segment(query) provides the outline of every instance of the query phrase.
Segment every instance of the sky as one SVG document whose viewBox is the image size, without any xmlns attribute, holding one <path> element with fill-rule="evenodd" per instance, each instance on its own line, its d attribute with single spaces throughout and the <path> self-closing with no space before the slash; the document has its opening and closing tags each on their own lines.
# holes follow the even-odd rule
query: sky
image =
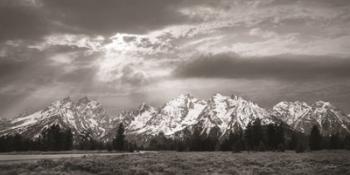
<svg viewBox="0 0 350 175">
<path fill-rule="evenodd" d="M 258 103 L 262 107 L 269 108 L 281 101 L 305 101 L 311 104 L 318 100 L 328 101 L 350 114 L 350 0 L 153 0 L 14 0 L 0 0 L 0 117 L 12 117 L 20 114 L 33 112 L 56 100 L 69 96 L 76 98 L 88 96 L 101 102 L 109 112 L 115 113 L 133 108 L 144 102 L 158 106 L 181 94 L 189 93 L 198 98 L 208 99 L 217 92 L 226 95 L 235 94 Z"/>
</svg>

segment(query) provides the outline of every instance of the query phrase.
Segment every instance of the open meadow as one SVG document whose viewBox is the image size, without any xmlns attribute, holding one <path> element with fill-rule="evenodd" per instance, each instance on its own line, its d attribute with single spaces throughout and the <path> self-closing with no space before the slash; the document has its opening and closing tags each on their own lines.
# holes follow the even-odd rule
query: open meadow
<svg viewBox="0 0 350 175">
<path fill-rule="evenodd" d="M 120 155 L 116 156 L 86 156 L 79 158 L 46 159 L 31 161 L 0 162 L 0 175 L 6 174 L 13 175 L 19 174 L 24 175 L 49 175 L 53 174 L 74 175 L 83 175 L 97 174 L 101 175 L 118 174 L 170 174 L 248 174 L 306 174 L 350 174 L 350 151 L 318 151 L 298 154 L 293 152 L 287 152 L 283 153 L 275 152 L 260 152 L 250 153 L 244 152 L 240 153 L 222 152 L 153 152 L 141 154 Z"/>
</svg>

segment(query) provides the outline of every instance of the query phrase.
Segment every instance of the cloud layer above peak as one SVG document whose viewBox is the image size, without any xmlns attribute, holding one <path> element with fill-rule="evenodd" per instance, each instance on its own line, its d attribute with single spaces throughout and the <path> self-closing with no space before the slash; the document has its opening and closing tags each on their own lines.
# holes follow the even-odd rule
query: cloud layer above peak
<svg viewBox="0 0 350 175">
<path fill-rule="evenodd" d="M 346 0 L 222 0 L 215 1 L 207 0 L 149 0 L 145 1 L 133 0 L 4 0 L 0 1 L 0 99 L 0 116 L 7 116 L 34 108 L 65 95 L 77 96 L 84 95 L 99 97 L 113 108 L 130 107 L 139 101 L 159 103 L 176 94 L 158 93 L 161 88 L 173 88 L 174 92 L 199 92 L 203 94 L 223 91 L 227 93 L 238 92 L 243 95 L 251 95 L 261 100 L 264 93 L 254 94 L 250 87 L 263 82 L 274 87 L 269 89 L 282 92 L 294 88 L 293 96 L 302 97 L 313 88 L 317 88 L 319 93 L 308 96 L 306 101 L 320 96 L 339 101 L 339 105 L 343 107 L 349 102 L 338 94 L 350 94 L 345 88 L 349 86 L 350 48 L 350 2 Z M 271 100 L 262 100 L 270 105 L 284 94 L 272 94 Z M 195 85 L 210 82 L 219 85 L 208 88 L 200 88 Z M 307 88 L 295 87 L 295 82 L 302 83 L 309 82 Z M 334 92 L 330 91 L 328 85 L 331 81 L 338 87 Z M 32 105 L 31 100 L 38 100 L 38 105 Z M 123 106 L 125 99 L 131 103 Z"/>
</svg>

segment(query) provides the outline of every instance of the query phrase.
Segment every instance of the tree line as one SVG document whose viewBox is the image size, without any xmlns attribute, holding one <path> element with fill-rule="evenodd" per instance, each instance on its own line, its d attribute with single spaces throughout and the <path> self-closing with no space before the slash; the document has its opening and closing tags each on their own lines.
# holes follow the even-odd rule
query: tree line
<svg viewBox="0 0 350 175">
<path fill-rule="evenodd" d="M 120 124 L 117 130 L 116 136 L 109 142 L 100 142 L 92 138 L 92 130 L 87 130 L 87 131 L 78 136 L 74 139 L 73 133 L 71 129 L 62 128 L 58 125 L 53 125 L 48 128 L 43 130 L 40 135 L 36 138 L 28 138 L 19 134 L 9 135 L 5 135 L 0 137 L 0 152 L 23 151 L 59 151 L 76 149 L 77 150 L 105 150 L 132 151 L 137 148 L 136 144 L 131 144 L 126 140 L 124 128 L 123 124 Z"/>
<path fill-rule="evenodd" d="M 118 126 L 115 135 L 112 140 L 105 142 L 100 142 L 93 139 L 92 135 L 92 131 L 87 131 L 81 135 L 74 139 L 73 134 L 71 129 L 64 129 L 57 125 L 53 125 L 42 131 L 41 135 L 34 140 L 23 136 L 19 134 L 12 135 L 8 135 L 0 137 L 0 152 L 37 150 L 40 151 L 56 151 L 77 149 L 78 150 L 102 150 L 133 151 L 138 149 L 155 150 L 197 151 L 230 151 L 234 152 L 249 151 L 277 151 L 294 150 L 297 152 L 303 152 L 307 150 L 336 149 L 350 149 L 350 135 L 345 136 L 338 134 L 334 134 L 330 136 L 322 136 L 318 127 L 314 125 L 309 136 L 301 133 L 290 130 L 284 123 L 274 124 L 262 125 L 260 119 L 256 119 L 248 124 L 245 130 L 238 128 L 233 132 L 229 132 L 222 136 L 217 127 L 207 132 L 198 126 L 193 128 L 181 137 L 168 137 L 161 133 L 149 139 L 146 145 L 137 145 L 136 143 L 129 141 L 125 133 L 125 129 L 122 123 Z"/>
<path fill-rule="evenodd" d="M 42 131 L 39 137 L 35 139 L 28 138 L 23 136 L 19 134 L 11 135 L 7 135 L 0 137 L 0 152 L 19 151 L 28 151 L 32 150 L 37 151 L 52 151 L 71 150 L 73 147 L 73 135 L 71 129 L 62 129 L 57 125 L 52 125 L 52 126 Z"/>
<path fill-rule="evenodd" d="M 210 132 L 203 132 L 202 128 L 199 127 L 195 128 L 191 134 L 185 137 L 179 138 L 167 138 L 162 132 L 152 139 L 146 149 L 155 150 L 166 150 L 189 151 L 230 151 L 234 152 L 249 151 L 278 151 L 282 152 L 286 150 L 294 150 L 299 153 L 309 150 L 311 151 L 325 149 L 346 149 L 350 150 L 350 135 L 342 136 L 339 134 L 334 134 L 330 136 L 322 136 L 317 126 L 313 126 L 310 136 L 302 133 L 291 130 L 284 123 L 274 124 L 262 125 L 260 119 L 256 119 L 248 124 L 245 130 L 242 129 L 238 129 L 234 132 L 229 132 L 226 136 L 220 137 L 220 133 Z"/>
</svg>

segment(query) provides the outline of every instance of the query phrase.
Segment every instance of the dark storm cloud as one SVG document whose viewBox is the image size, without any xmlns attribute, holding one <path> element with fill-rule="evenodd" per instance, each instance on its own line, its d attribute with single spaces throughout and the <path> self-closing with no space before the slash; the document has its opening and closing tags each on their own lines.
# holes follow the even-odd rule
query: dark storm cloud
<svg viewBox="0 0 350 175">
<path fill-rule="evenodd" d="M 54 46 L 44 51 L 40 51 L 36 49 L 21 49 L 15 50 L 19 56 L 15 60 L 10 57 L 0 57 L 0 64 L 0 116 L 6 116 L 10 117 L 26 111 L 28 106 L 30 108 L 42 103 L 36 101 L 34 105 L 32 104 L 32 100 L 45 98 L 49 99 L 43 103 L 45 104 L 57 98 L 71 94 L 72 91 L 80 93 L 93 89 L 93 83 L 97 68 L 90 64 L 96 55 L 92 55 L 88 56 L 79 52 L 84 52 L 84 49 L 74 49 L 74 52 L 78 52 L 76 59 L 71 61 L 69 64 L 57 63 L 50 59 L 50 56 L 56 54 L 63 54 L 72 52 L 73 49 L 65 46 Z"/>
<path fill-rule="evenodd" d="M 13 62 L 9 60 L 4 60 L 6 61 L 1 61 L 0 64 L 0 79 L 2 79 L 8 75 L 12 75 L 18 71 L 19 70 L 23 69 L 26 66 L 23 64 L 20 63 L 22 62 Z"/>
<path fill-rule="evenodd" d="M 0 110 L 3 114 L 14 105 L 18 104 L 25 98 L 39 88 L 44 86 L 53 81 L 51 77 L 55 71 L 46 65 L 45 59 L 39 57 L 37 54 L 35 59 L 16 59 L 4 58 L 0 59 L 0 100 L 1 98 L 0 106 Z M 12 115 L 16 115 L 24 111 L 17 111 L 17 113 Z"/>
<path fill-rule="evenodd" d="M 64 74 L 58 78 L 58 81 L 63 82 L 76 83 L 78 84 L 83 83 L 87 83 L 84 85 L 91 83 L 92 80 L 95 75 L 96 71 L 96 68 L 94 67 L 89 67 L 85 68 L 81 68 L 68 73 Z"/>
<path fill-rule="evenodd" d="M 325 56 L 302 56 L 284 55 L 268 57 L 242 57 L 232 54 L 220 54 L 218 55 L 211 55 L 198 58 L 193 61 L 187 62 L 181 65 L 173 72 L 176 77 L 187 78 L 231 78 L 254 79 L 268 79 L 291 80 L 320 79 L 329 79 L 350 78 L 350 59 L 332 58 Z"/>
<path fill-rule="evenodd" d="M 146 96 L 172 98 L 181 90 L 197 92 L 202 90 L 203 94 L 220 92 L 231 93 L 233 89 L 249 96 L 261 96 L 265 99 L 276 98 L 276 91 L 282 88 L 279 94 L 296 98 L 303 97 L 319 97 L 347 102 L 349 81 L 342 81 L 350 78 L 350 61 L 330 56 L 296 56 L 286 55 L 271 57 L 263 57 L 262 55 L 291 54 L 349 55 L 347 47 L 349 41 L 349 14 L 347 8 L 350 4 L 349 0 L 275 0 L 271 1 L 259 0 L 121 0 L 0 0 L 0 115 L 7 113 L 20 113 L 25 106 L 32 106 L 40 100 L 45 105 L 53 99 L 68 95 L 84 94 L 89 95 L 114 94 L 132 94 L 141 91 L 150 91 L 145 97 L 130 95 L 112 100 L 107 105 L 115 106 L 119 105 L 132 106 L 141 100 L 149 100 Z M 187 61 L 182 65 L 178 65 L 184 56 L 226 52 L 231 51 L 240 54 L 249 53 L 262 56 L 249 58 L 226 54 L 203 56 L 192 61 Z M 179 66 L 173 74 L 176 78 L 167 76 L 174 66 Z M 122 38 L 117 40 L 110 37 L 118 32 Z M 272 85 L 267 88 L 260 88 L 265 81 Z M 249 33 L 255 29 L 261 32 L 254 35 Z M 313 81 L 303 81 L 316 79 L 323 83 L 317 84 Z M 178 81 L 177 92 L 172 81 Z M 171 58 L 171 63 L 160 58 Z M 172 88 L 172 94 L 163 90 Z M 136 52 L 142 61 L 134 57 Z M 214 85 L 207 89 L 202 85 Z M 121 64 L 113 59 L 121 59 Z M 239 81 L 243 82 L 241 86 L 237 85 Z M 305 85 L 311 85 L 305 90 Z M 331 86 L 329 90 L 324 87 Z M 268 88 L 270 93 L 265 93 Z"/>
<path fill-rule="evenodd" d="M 23 83 L 34 80 L 40 79 L 41 76 L 40 73 L 41 70 L 45 70 L 47 68 L 48 60 L 45 59 L 45 54 L 36 49 L 31 49 L 20 47 L 10 47 L 6 49 L 8 49 L 10 53 L 4 57 L 0 57 L 0 87 L 4 86 L 12 82 L 23 82 Z M 48 76 L 52 74 L 46 74 Z"/>
<path fill-rule="evenodd" d="M 88 50 L 88 48 L 75 46 L 63 45 L 53 45 L 51 46 L 45 50 L 45 52 L 60 53 L 70 52 L 77 51 L 84 51 Z"/>
<path fill-rule="evenodd" d="M 145 1 L 135 0 L 106 0 L 102 1 L 98 0 L 42 0 L 43 5 L 46 9 L 50 9 L 52 18 L 62 23 L 81 30 L 83 32 L 95 34 L 112 34 L 118 32 L 127 32 L 131 33 L 138 32 L 143 32 L 169 24 L 177 23 L 184 20 L 182 16 L 176 10 L 181 1 L 165 0 L 149 0 Z"/>
<path fill-rule="evenodd" d="M 149 0 L 145 1 L 135 0 L 103 0 L 105 1 L 94 0 L 37 0 L 32 3 L 26 1 L 14 0 L 0 0 L 0 40 L 31 39 L 39 39 L 43 36 L 54 33 L 70 33 L 100 35 L 104 35 L 108 36 L 117 32 L 142 33 L 167 25 L 185 22 L 187 18 L 177 11 L 183 4 L 183 1 L 163 0 Z"/>
<path fill-rule="evenodd" d="M 46 17 L 37 7 L 32 4 L 24 3 L 24 1 L 12 0 L 0 0 L 0 40 L 29 39 L 36 39 L 48 33 L 48 22 Z"/>
<path fill-rule="evenodd" d="M 13 93 L 13 94 L 24 91 L 29 93 L 36 89 L 56 82 L 63 83 L 73 83 L 81 81 L 90 82 L 88 79 L 93 79 L 92 75 L 96 73 L 96 67 L 91 66 L 92 62 L 98 54 L 87 55 L 83 53 L 86 49 L 82 48 L 71 48 L 67 46 L 51 46 L 48 50 L 42 51 L 35 49 L 24 48 L 16 49 L 12 49 L 13 54 L 18 56 L 14 60 L 11 54 L 5 57 L 0 57 L 0 92 Z M 57 63 L 49 58 L 56 54 L 63 54 L 72 52 L 73 49 L 76 56 L 69 64 Z M 10 86 L 14 87 L 5 91 L 1 91 L 5 88 Z"/>
</svg>

